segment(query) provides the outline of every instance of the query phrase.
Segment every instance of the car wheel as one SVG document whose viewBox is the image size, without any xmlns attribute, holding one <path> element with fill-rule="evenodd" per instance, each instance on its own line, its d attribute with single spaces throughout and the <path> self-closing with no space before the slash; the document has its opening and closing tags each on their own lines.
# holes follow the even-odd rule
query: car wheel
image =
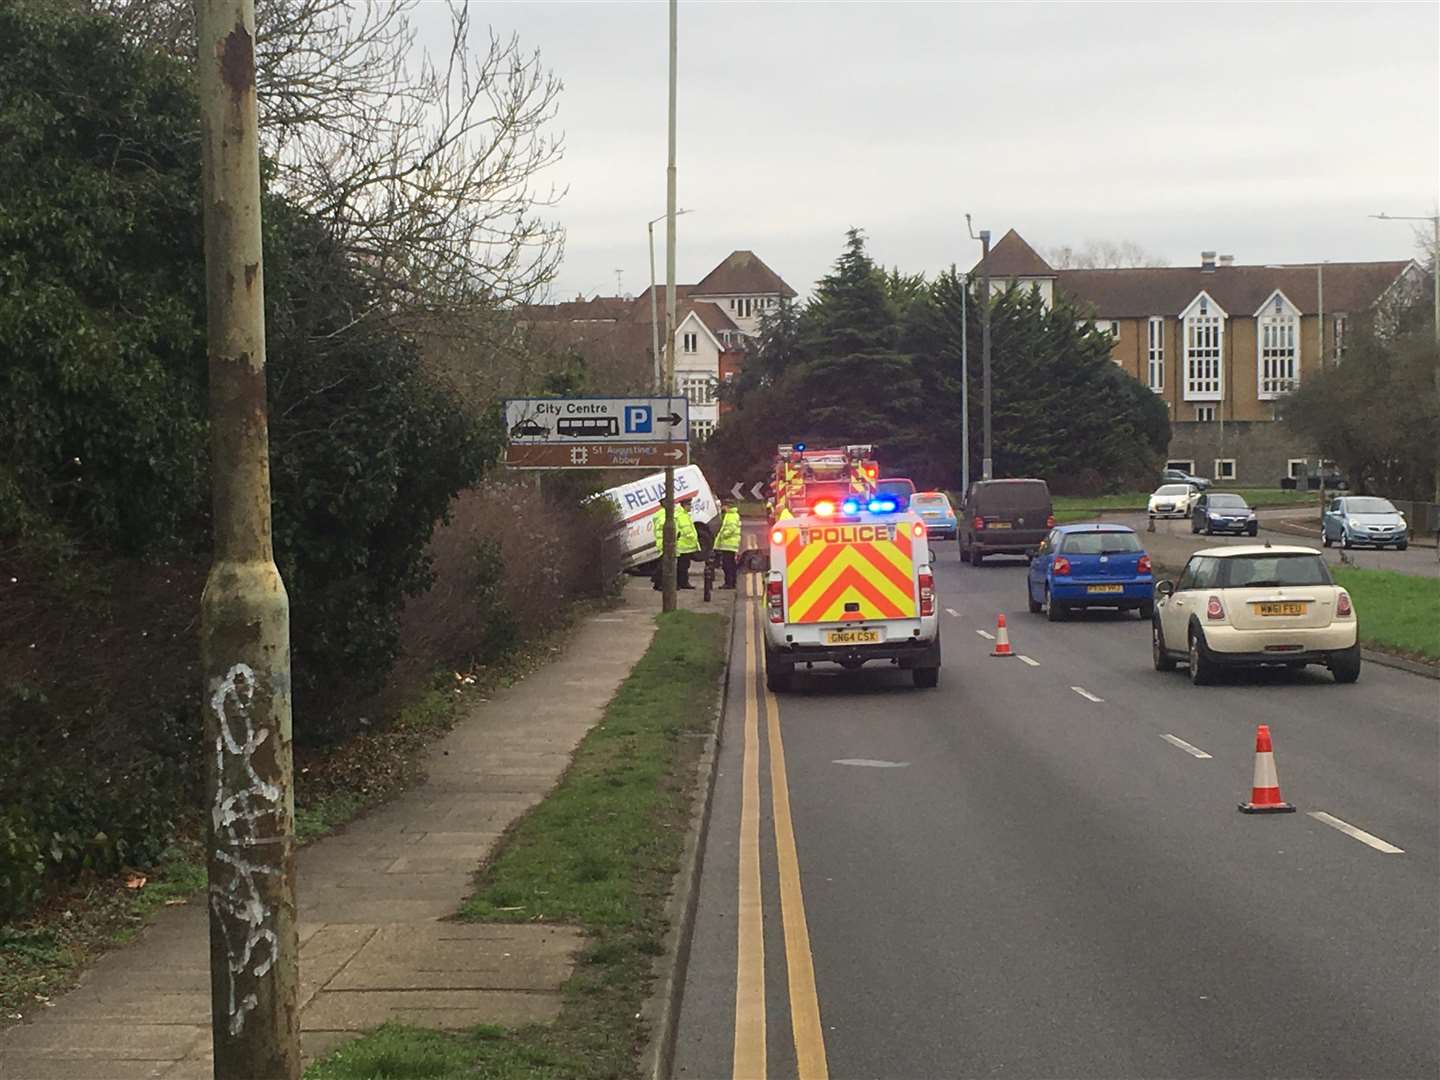
<svg viewBox="0 0 1440 1080">
<path fill-rule="evenodd" d="M 939 667 L 918 667 L 911 670 L 913 684 L 916 689 L 928 689 L 937 687 L 940 671 Z"/>
<path fill-rule="evenodd" d="M 1033 593 L 1027 580 L 1027 603 L 1030 614 L 1039 614 L 1042 610 L 1042 604 L 1034 599 Z"/>
<path fill-rule="evenodd" d="M 1143 601 L 1137 609 L 1141 620 L 1152 620 L 1154 613 L 1154 605 L 1153 601 Z"/>
<path fill-rule="evenodd" d="M 1195 630 L 1191 632 L 1189 643 L 1189 665 L 1191 682 L 1195 685 L 1209 685 L 1215 681 L 1215 664 L 1206 656 L 1202 632 Z"/>
<path fill-rule="evenodd" d="M 1155 670 L 1161 672 L 1172 672 L 1176 666 L 1176 660 L 1169 655 L 1164 642 L 1163 632 L 1158 622 L 1152 620 L 1152 660 Z"/>
<path fill-rule="evenodd" d="M 1349 684 L 1356 682 L 1359 677 L 1361 669 L 1361 659 L 1360 648 L 1358 642 L 1350 648 L 1336 652 L 1330 654 L 1328 664 L 1336 683 Z"/>
<path fill-rule="evenodd" d="M 971 566 L 978 567 L 983 563 L 984 555 L 977 547 L 971 547 L 970 560 Z"/>
<path fill-rule="evenodd" d="M 1322 529 L 1322 543 L 1325 548 L 1331 548 L 1333 542 L 1328 533 Z"/>
<path fill-rule="evenodd" d="M 1352 549 L 1352 542 L 1347 534 L 1342 533 L 1341 540 L 1341 545 L 1343 549 Z"/>
<path fill-rule="evenodd" d="M 1045 592 L 1044 604 L 1048 621 L 1053 622 L 1063 621 L 1068 617 L 1068 612 L 1064 605 L 1056 603 L 1052 598 L 1048 585 Z"/>
<path fill-rule="evenodd" d="M 959 556 L 962 563 L 968 563 L 970 560 L 970 552 L 966 545 L 961 540 L 959 543 Z"/>
<path fill-rule="evenodd" d="M 1408 541 L 1402 541 L 1396 545 L 1396 551 L 1403 551 L 1407 550 L 1408 546 Z"/>
</svg>

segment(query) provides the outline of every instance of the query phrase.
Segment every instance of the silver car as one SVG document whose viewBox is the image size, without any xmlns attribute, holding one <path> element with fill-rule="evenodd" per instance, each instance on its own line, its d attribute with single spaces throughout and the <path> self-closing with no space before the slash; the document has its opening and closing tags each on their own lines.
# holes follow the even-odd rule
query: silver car
<svg viewBox="0 0 1440 1080">
<path fill-rule="evenodd" d="M 1337 541 L 1345 548 L 1363 544 L 1381 547 L 1392 545 L 1399 551 L 1408 548 L 1408 524 L 1403 514 L 1387 499 L 1368 496 L 1343 496 L 1332 499 L 1322 515 L 1322 541 L 1327 548 Z"/>
</svg>

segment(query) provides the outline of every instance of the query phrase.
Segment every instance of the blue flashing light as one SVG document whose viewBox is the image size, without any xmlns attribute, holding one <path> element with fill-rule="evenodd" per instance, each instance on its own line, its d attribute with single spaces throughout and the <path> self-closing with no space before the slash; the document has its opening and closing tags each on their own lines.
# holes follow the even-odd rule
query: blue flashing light
<svg viewBox="0 0 1440 1080">
<path fill-rule="evenodd" d="M 888 499 L 874 498 L 868 504 L 867 509 L 873 513 L 884 513 L 895 512 L 899 506 L 894 499 Z"/>
<path fill-rule="evenodd" d="M 842 504 L 842 512 L 847 515 L 853 515 L 859 513 L 860 509 L 860 503 L 854 499 L 847 499 Z"/>
<path fill-rule="evenodd" d="M 796 451 L 803 452 L 806 448 L 806 444 L 802 442 L 793 444 L 793 449 Z"/>
</svg>

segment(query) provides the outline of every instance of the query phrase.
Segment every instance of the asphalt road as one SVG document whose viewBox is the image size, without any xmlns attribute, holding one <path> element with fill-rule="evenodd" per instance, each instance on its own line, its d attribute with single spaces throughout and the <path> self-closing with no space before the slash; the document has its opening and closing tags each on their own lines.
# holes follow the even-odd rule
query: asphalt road
<svg viewBox="0 0 1440 1080">
<path fill-rule="evenodd" d="M 1368 664 L 1356 686 L 1335 686 L 1326 672 L 1240 674 L 1204 689 L 1150 667 L 1147 625 L 1136 618 L 1097 613 L 1056 625 L 1025 612 L 1022 559 L 964 566 L 945 542 L 937 566 L 946 658 L 938 690 L 914 691 L 905 675 L 883 669 L 803 675 L 792 692 L 770 699 L 758 679 L 758 625 L 739 624 L 674 1072 L 675 1077 L 1436 1077 L 1440 1056 L 1440 682 Z M 1236 812 L 1251 785 L 1255 725 L 1271 726 L 1282 793 L 1300 812 L 1259 818 Z M 1018 658 L 990 658 L 996 615 L 1004 611 Z M 1311 814 L 1365 831 L 1367 842 Z"/>
<path fill-rule="evenodd" d="M 1340 565 L 1342 549 L 1338 545 L 1329 549 L 1323 548 L 1313 510 L 1290 509 L 1263 509 L 1258 512 L 1261 527 L 1257 538 L 1229 535 L 1191 535 L 1190 519 L 1156 519 L 1156 532 L 1192 544 L 1192 550 L 1219 545 L 1264 542 L 1296 544 L 1322 550 L 1329 564 Z M 1440 577 L 1440 560 L 1435 547 L 1412 544 L 1404 552 L 1393 549 L 1357 548 L 1346 551 L 1345 556 L 1351 564 L 1364 568 L 1392 570 L 1417 576 Z M 1143 513 L 1105 515 L 1101 520 L 1128 525 L 1141 533 L 1146 529 L 1149 518 Z M 1290 527 L 1283 529 L 1273 526 L 1284 522 Z M 1308 535 L 1295 530 L 1309 528 Z"/>
</svg>

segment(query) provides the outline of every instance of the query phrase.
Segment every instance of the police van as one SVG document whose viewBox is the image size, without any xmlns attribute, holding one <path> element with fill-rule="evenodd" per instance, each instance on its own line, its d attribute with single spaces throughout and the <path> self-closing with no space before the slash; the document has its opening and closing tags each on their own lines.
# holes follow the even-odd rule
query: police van
<svg viewBox="0 0 1440 1080">
<path fill-rule="evenodd" d="M 665 473 L 659 472 L 629 483 L 607 489 L 595 497 L 608 499 L 615 506 L 619 520 L 618 533 L 622 569 L 635 574 L 649 573 L 657 556 L 654 538 L 654 518 L 664 499 Z M 697 527 L 713 537 L 719 523 L 719 506 L 699 466 L 689 465 L 674 470 L 676 503 L 684 506 Z"/>
<path fill-rule="evenodd" d="M 937 687 L 941 662 L 940 632 L 926 528 L 919 516 L 900 507 L 895 499 L 880 494 L 866 499 L 859 496 L 836 501 L 824 498 L 812 502 L 804 516 L 775 521 L 770 530 L 770 568 L 767 574 L 764 609 L 766 682 L 772 692 L 788 689 L 795 666 L 833 663 L 852 670 L 871 662 L 887 662 L 910 672 L 916 688 Z"/>
</svg>

